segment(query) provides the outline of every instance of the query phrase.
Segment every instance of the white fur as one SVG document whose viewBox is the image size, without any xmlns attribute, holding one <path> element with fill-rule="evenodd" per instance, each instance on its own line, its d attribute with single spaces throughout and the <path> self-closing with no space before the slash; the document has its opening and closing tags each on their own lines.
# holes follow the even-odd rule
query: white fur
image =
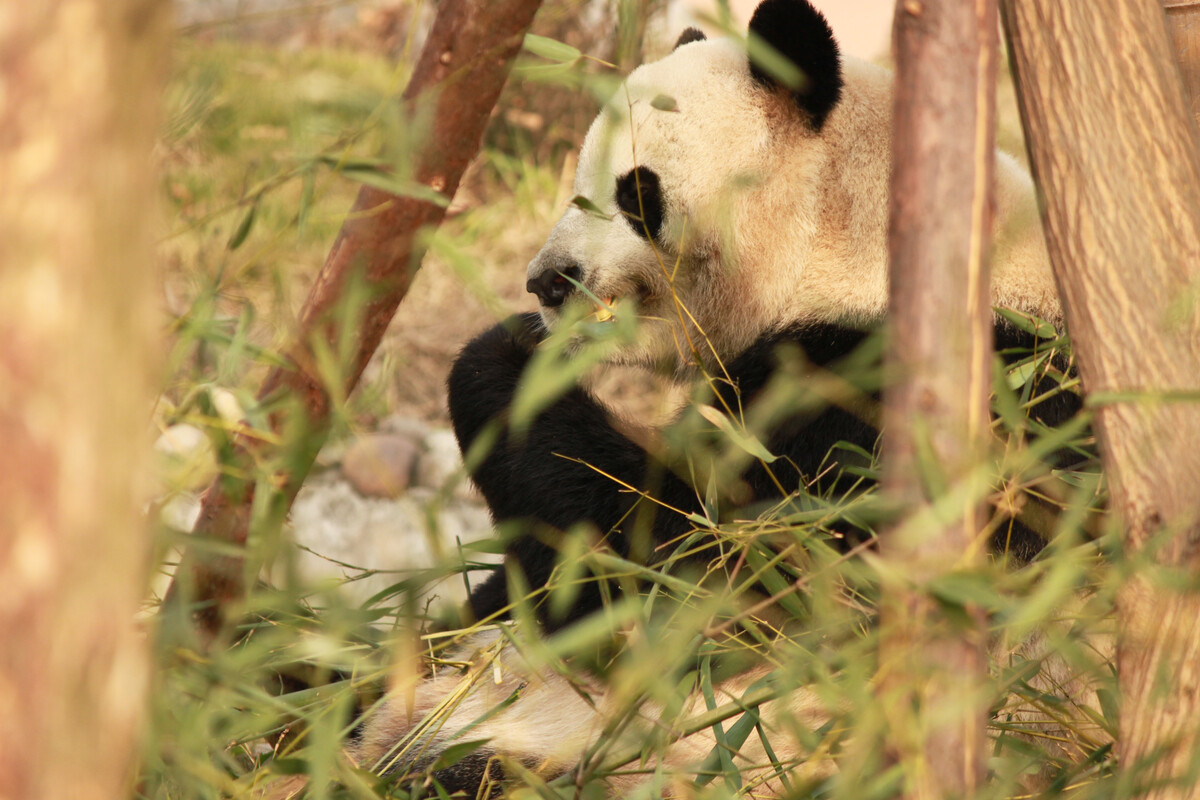
<svg viewBox="0 0 1200 800">
<path fill-rule="evenodd" d="M 448 745 L 487 739 L 480 752 L 500 758 L 507 776 L 524 769 L 546 782 L 571 773 L 601 740 L 605 748 L 596 763 L 616 769 L 616 754 L 646 753 L 647 760 L 635 759 L 603 780 L 608 797 L 668 796 L 685 798 L 695 795 L 694 777 L 717 743 L 711 726 L 682 737 L 676 734 L 709 708 L 700 692 L 690 694 L 677 713 L 667 717 L 661 705 L 643 701 L 631 723 L 624 720 L 630 698 L 620 693 L 621 679 L 606 684 L 582 672 L 569 679 L 549 668 L 531 665 L 513 644 L 492 631 L 472 635 L 450 658 L 471 665 L 463 670 L 444 668 L 410 694 L 402 690 L 384 701 L 368 719 L 362 738 L 350 757 L 362 768 L 403 773 L 414 764 L 428 764 Z M 1100 706 L 1096 692 L 1114 649 L 1111 635 L 1092 635 L 1085 655 L 1070 662 L 1058 654 L 1050 637 L 1043 631 L 1013 648 L 994 642 L 991 658 L 998 664 L 1038 662 L 1041 670 L 1028 678 L 1029 700 L 1014 693 L 996 715 L 1010 734 L 1067 761 L 1082 761 L 1091 749 L 1113 740 L 1097 722 Z M 760 721 L 775 758 L 786 768 L 785 778 L 793 785 L 833 775 L 838 768 L 828 749 L 837 744 L 818 731 L 835 717 L 843 702 L 801 685 L 758 707 Z M 748 797 L 764 799 L 788 795 L 756 731 L 732 755 Z M 762 686 L 771 669 L 763 664 L 713 687 L 716 708 L 739 701 L 751 690 Z M 1022 777 L 1021 784 L 1028 792 L 1041 788 L 1048 776 L 1034 773 Z M 1070 619 L 1051 626 L 1061 636 L 1071 627 Z M 721 723 L 728 732 L 742 715 L 736 713 Z M 623 723 L 615 736 L 606 732 L 617 720 Z M 660 746 L 646 748 L 651 736 L 659 736 Z"/>
<path fill-rule="evenodd" d="M 814 132 L 785 93 L 767 91 L 752 81 L 744 48 L 725 39 L 686 44 L 662 60 L 636 69 L 594 122 L 581 151 L 574 189 L 610 216 L 608 220 L 574 207 L 567 210 L 527 270 L 532 278 L 569 261 L 581 266 L 584 285 L 599 299 L 617 298 L 619 311 L 629 312 L 628 300 L 638 298 L 643 322 L 638 343 L 621 354 L 624 361 L 646 364 L 668 362 L 685 369 L 693 361 L 689 339 L 707 366 L 738 354 L 764 333 L 807 320 L 870 323 L 881 319 L 887 306 L 887 222 L 891 151 L 892 73 L 854 58 L 844 59 L 844 94 L 819 133 Z M 1057 322 L 1061 316 L 1029 178 L 1011 158 L 997 158 L 993 302 Z M 666 205 L 661 247 L 638 236 L 616 206 L 616 179 L 640 164 L 658 173 Z M 552 328 L 564 309 L 542 307 L 543 319 Z M 655 98 L 671 98 L 675 110 L 656 109 Z M 576 293 L 574 302 L 590 302 Z"/>
<path fill-rule="evenodd" d="M 517 648 L 491 631 L 472 635 L 452 658 L 471 663 L 467 670 L 445 669 L 418 686 L 410 698 L 401 692 L 383 703 L 369 719 L 353 758 L 360 767 L 381 771 L 393 762 L 402 765 L 427 762 L 449 744 L 487 739 L 482 751 L 506 759 L 508 775 L 518 764 L 543 780 L 552 780 L 572 771 L 602 738 L 605 750 L 598 760 L 611 769 L 621 765 L 609 763 L 619 754 L 638 753 L 654 735 L 663 743 L 648 762 L 639 764 L 636 758 L 626 769 L 603 779 L 610 796 L 628 797 L 637 787 L 663 780 L 675 789 L 670 796 L 683 796 L 716 743 L 711 726 L 684 737 L 674 732 L 708 709 L 701 692 L 693 692 L 675 715 L 667 719 L 660 705 L 643 701 L 632 721 L 625 721 L 617 735 L 606 732 L 612 722 L 625 719 L 624 710 L 631 702 L 614 687 L 583 674 L 568 679 L 549 668 L 530 665 Z M 788 768 L 787 777 L 791 782 L 833 774 L 833 764 L 824 758 L 811 761 L 796 735 L 798 730 L 814 731 L 830 719 L 816 692 L 801 688 L 760 707 L 760 720 L 777 758 Z M 783 790 L 758 735 L 751 734 L 733 756 L 744 785 L 756 786 L 750 797 L 779 797 Z M 715 707 L 736 702 L 769 672 L 760 666 L 714 687 Z M 742 716 L 736 713 L 722 723 L 726 731 Z M 510 703 L 498 713 L 493 710 L 506 701 Z"/>
</svg>

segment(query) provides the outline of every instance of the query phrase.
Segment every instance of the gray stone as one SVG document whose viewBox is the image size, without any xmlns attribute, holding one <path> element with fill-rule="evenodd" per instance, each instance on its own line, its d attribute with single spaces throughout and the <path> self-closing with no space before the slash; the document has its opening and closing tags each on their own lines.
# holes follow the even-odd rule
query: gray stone
<svg viewBox="0 0 1200 800">
<path fill-rule="evenodd" d="M 491 521 L 484 507 L 452 499 L 443 506 L 431 490 L 414 488 L 401 497 L 387 499 L 364 497 L 332 473 L 307 483 L 296 499 L 291 516 L 291 541 L 298 545 L 291 554 L 297 577 L 306 584 L 336 586 L 336 592 L 348 602 L 359 603 L 401 581 L 434 570 L 443 572 L 462 562 L 457 545 L 491 537 Z M 456 573 L 431 579 L 419 595 L 441 603 L 461 603 L 467 594 L 462 576 Z M 470 552 L 470 560 L 489 560 Z M 483 576 L 476 574 L 471 583 L 478 583 Z M 395 605 L 397 601 L 389 598 L 384 605 Z M 274 578 L 282 580 L 282 570 Z"/>
<path fill-rule="evenodd" d="M 418 444 L 406 436 L 390 434 L 370 434 L 360 438 L 348 447 L 342 461 L 342 472 L 353 487 L 361 494 L 368 497 L 395 498 L 403 494 L 410 484 L 420 449 Z"/>
</svg>

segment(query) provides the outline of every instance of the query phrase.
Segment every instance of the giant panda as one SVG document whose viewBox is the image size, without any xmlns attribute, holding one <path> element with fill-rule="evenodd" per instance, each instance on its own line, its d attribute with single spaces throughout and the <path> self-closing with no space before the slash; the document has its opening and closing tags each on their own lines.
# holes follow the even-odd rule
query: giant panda
<svg viewBox="0 0 1200 800">
<path fill-rule="evenodd" d="M 843 55 L 822 15 L 804 0 L 765 0 L 753 15 L 749 34 L 793 61 L 804 77 L 798 88 L 787 88 L 749 60 L 743 44 L 687 31 L 669 56 L 635 70 L 592 125 L 579 156 L 574 192 L 588 202 L 567 210 L 527 269 L 527 289 L 538 297 L 541 313 L 514 318 L 486 332 L 464 348 L 449 377 L 449 407 L 456 434 L 465 454 L 488 425 L 504 419 L 530 357 L 550 330 L 594 306 L 593 323 L 637 315 L 637 338 L 613 354 L 612 360 L 669 372 L 681 380 L 714 375 L 712 406 L 732 413 L 752 406 L 775 372 L 781 346 L 798 350 L 813 369 L 829 367 L 851 355 L 884 318 L 887 301 L 887 233 L 892 96 L 890 71 Z M 581 522 L 589 523 L 623 557 L 639 550 L 634 530 L 649 531 L 649 552 L 693 528 L 688 518 L 636 500 L 624 487 L 652 488 L 662 507 L 696 513 L 701 492 L 669 454 L 648 454 L 586 389 L 575 386 L 529 425 L 495 446 L 472 474 L 497 521 L 524 520 L 532 529 L 508 548 L 509 566 L 518 565 L 530 587 L 545 586 L 558 557 L 555 536 Z M 1010 157 L 997 153 L 992 303 L 1058 325 L 1062 319 L 1029 176 Z M 871 452 L 878 432 L 861 410 L 834 404 L 817 413 L 800 413 L 776 421 L 765 443 L 779 467 L 750 464 L 739 481 L 739 507 L 805 487 L 818 494 L 837 487 L 839 472 L 828 470 L 830 450 L 841 441 Z M 488 618 L 508 606 L 505 570 L 500 570 L 470 596 L 476 618 Z M 541 618 L 552 629 L 582 617 L 600 605 L 602 587 L 591 583 L 564 614 Z M 1001 318 L 995 327 L 996 350 L 1025 353 L 1036 341 Z M 1026 559 L 1041 544 L 1028 528 L 1003 528 L 1007 549 Z M 1036 410 L 1044 421 L 1058 422 L 1077 408 L 1076 396 L 1061 392 Z"/>
<path fill-rule="evenodd" d="M 887 302 L 887 232 L 893 75 L 885 69 L 842 55 L 825 18 L 805 0 L 762 0 L 749 24 L 750 39 L 764 42 L 799 68 L 800 81 L 788 85 L 750 59 L 744 43 L 687 30 L 667 57 L 636 69 L 603 108 L 582 144 L 574 186 L 581 200 L 566 211 L 528 267 L 526 288 L 540 301 L 539 313 L 516 316 L 484 332 L 463 349 L 448 380 L 451 421 L 473 476 L 497 523 L 526 526 L 507 546 L 506 565 L 473 590 L 469 602 L 475 619 L 492 623 L 508 614 L 513 573 L 536 593 L 552 579 L 564 531 L 586 523 L 621 557 L 652 563 L 669 547 L 694 532 L 712 485 L 687 454 L 641 444 L 584 385 L 573 385 L 518 429 L 508 416 L 525 370 L 550 336 L 637 319 L 634 338 L 617 346 L 610 359 L 704 383 L 709 406 L 730 417 L 752 412 L 782 369 L 802 383 L 859 354 L 885 317 Z M 494 634 L 470 641 L 451 662 L 478 662 L 479 653 L 501 654 L 506 668 L 496 673 L 443 669 L 411 694 L 386 703 L 367 724 L 356 753 L 358 761 L 392 773 L 431 770 L 445 788 L 475 791 L 499 774 L 497 755 L 545 778 L 563 774 L 597 740 L 606 718 L 603 687 L 524 663 L 518 651 Z M 716 485 L 738 509 L 776 501 L 793 493 L 833 494 L 859 485 L 842 466 L 874 449 L 878 432 L 869 413 L 846 400 L 775 411 L 761 442 L 778 460 L 745 459 L 737 479 Z M 1041 232 L 1031 179 L 1013 159 L 997 153 L 992 298 L 995 305 L 1060 327 L 1062 316 Z M 543 629 L 554 633 L 600 609 L 615 588 L 591 580 L 562 608 L 544 602 L 535 609 Z M 1042 545 L 1037 533 L 1013 521 L 1001 527 L 995 548 L 1026 560 Z M 1046 377 L 1049 398 L 1033 411 L 1046 424 L 1058 423 L 1078 409 L 1078 399 Z M 993 332 L 998 353 L 1028 353 L 1040 342 L 999 316 Z M 467 759 L 439 770 L 436 755 L 465 729 L 489 742 Z M 787 713 L 820 721 L 811 695 L 801 690 L 778 702 Z M 671 755 L 683 763 L 708 753 L 712 743 L 684 740 Z M 830 532 L 850 542 L 870 532 L 848 522 Z M 736 697 L 762 675 L 751 671 L 729 693 Z M 445 713 L 436 724 L 420 721 L 438 708 Z M 870 401 L 877 388 L 866 387 L 853 396 Z M 1067 365 L 1052 358 L 1043 364 L 1050 373 Z"/>
</svg>

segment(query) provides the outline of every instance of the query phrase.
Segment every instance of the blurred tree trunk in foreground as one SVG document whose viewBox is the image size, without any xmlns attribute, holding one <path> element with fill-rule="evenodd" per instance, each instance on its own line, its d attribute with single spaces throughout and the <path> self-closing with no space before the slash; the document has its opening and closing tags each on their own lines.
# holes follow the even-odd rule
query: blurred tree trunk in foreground
<svg viewBox="0 0 1200 800">
<path fill-rule="evenodd" d="M 260 389 L 259 400 L 271 404 L 273 436 L 239 441 L 230 469 L 207 490 L 191 547 L 168 595 L 166 609 L 178 613 L 183 602 L 194 602 L 195 620 L 205 643 L 217 635 L 259 567 L 223 549 L 206 553 L 195 543 L 203 536 L 245 548 L 252 522 L 277 531 L 327 435 L 332 408 L 352 391 L 407 291 L 423 255 L 422 232 L 439 225 L 467 167 L 478 152 L 487 122 L 541 0 L 443 0 L 401 101 L 415 143 L 409 160 L 411 184 L 420 190 L 404 197 L 364 185 L 305 301 L 295 338 L 285 354 L 287 365 L 272 370 Z"/>
<path fill-rule="evenodd" d="M 1138 568 L 1119 595 L 1120 764 L 1133 792 L 1148 798 L 1200 797 L 1200 737 L 1200 321 L 1200 153 L 1158 0 L 1095 0 L 1087 4 L 1044 0 L 1004 0 L 1003 5 L 1031 162 L 1046 205 L 1047 239 L 1089 403 L 1097 409 L 1097 430 L 1114 509 L 1125 529 L 1125 551 Z"/>
<path fill-rule="evenodd" d="M 975 568 L 982 560 L 985 486 L 974 485 L 988 438 L 992 317 L 987 264 L 991 228 L 997 38 L 995 1 L 922 0 L 921 4 L 900 0 L 895 11 L 895 35 L 897 64 L 890 234 L 890 334 L 887 372 L 897 379 L 885 391 L 883 452 L 884 491 L 904 517 L 900 525 L 880 536 L 880 555 L 891 577 L 881 610 L 880 696 L 886 719 L 886 746 L 904 771 L 903 796 L 915 798 L 967 797 L 985 780 L 986 715 L 981 688 L 985 678 L 983 609 L 965 607 L 962 614 L 946 614 L 929 591 L 927 583 L 950 572 Z M 959 506 L 938 515 L 933 506 L 951 492 L 962 498 Z M 917 453 L 927 449 L 933 459 L 921 460 Z"/>
<path fill-rule="evenodd" d="M 1179 68 L 1190 110 L 1194 120 L 1200 123 L 1200 0 L 1162 0 L 1167 13 L 1168 27 L 1176 60 Z"/>
<path fill-rule="evenodd" d="M 128 796 L 145 697 L 148 653 L 134 619 L 144 595 L 150 545 L 143 513 L 142 457 L 150 452 L 147 423 L 152 406 L 152 235 L 154 226 L 152 161 L 167 43 L 167 3 L 136 0 L 41 0 L 6 4 L 0 15 L 0 797 L 85 800 Z"/>
</svg>

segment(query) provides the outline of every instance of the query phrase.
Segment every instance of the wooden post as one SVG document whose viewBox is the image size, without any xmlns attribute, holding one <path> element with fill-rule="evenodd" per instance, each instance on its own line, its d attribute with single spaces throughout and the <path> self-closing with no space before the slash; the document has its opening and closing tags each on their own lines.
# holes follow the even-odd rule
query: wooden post
<svg viewBox="0 0 1200 800">
<path fill-rule="evenodd" d="M 988 433 L 992 318 L 987 262 L 991 231 L 997 43 L 995 1 L 970 3 L 947 0 L 899 0 L 894 20 L 897 63 L 890 233 L 890 335 L 888 366 L 898 381 L 884 392 L 883 491 L 910 520 L 880 537 L 881 557 L 900 579 L 885 589 L 881 617 L 880 696 L 887 719 L 886 744 L 905 772 L 903 795 L 912 798 L 968 797 L 985 778 L 986 714 L 980 689 L 985 678 L 983 610 L 968 608 L 957 622 L 943 614 L 925 586 L 934 577 L 978 564 L 984 553 L 982 491 L 968 491 L 965 504 L 943 519 L 931 515 L 932 504 L 976 471 Z M 931 475 L 918 461 L 917 450 L 927 445 L 934 458 Z"/>
<path fill-rule="evenodd" d="M 1119 758 L 1129 790 L 1145 798 L 1200 798 L 1200 592 L 1200 256 L 1200 151 L 1166 30 L 1163 8 L 1156 0 L 1094 0 L 1086 4 L 1046 0 L 1002 0 L 1031 162 L 1045 201 L 1047 241 L 1089 404 L 1097 409 L 1097 431 L 1114 511 L 1124 524 L 1126 553 L 1139 568 L 1119 594 L 1118 666 L 1121 695 Z"/>
<path fill-rule="evenodd" d="M 142 507 L 148 496 L 149 425 L 154 383 L 153 247 L 156 185 L 152 167 L 169 36 L 168 4 L 138 0 L 43 0 L 5 5 L 0 13 L 0 798 L 99 800 L 129 796 L 147 697 L 148 653 L 136 617 L 147 587 L 151 542 Z"/>
</svg>

